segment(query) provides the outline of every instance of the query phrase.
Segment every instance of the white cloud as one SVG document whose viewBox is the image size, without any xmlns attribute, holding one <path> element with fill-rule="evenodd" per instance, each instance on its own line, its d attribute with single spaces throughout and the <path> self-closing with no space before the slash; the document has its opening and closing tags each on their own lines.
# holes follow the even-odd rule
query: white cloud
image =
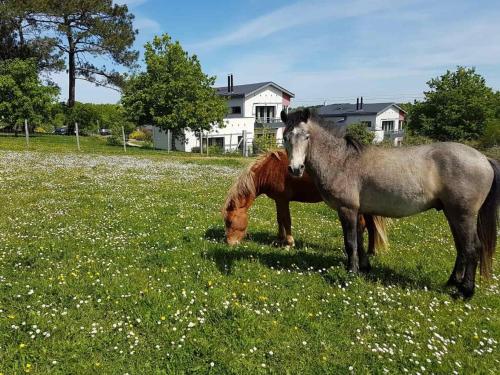
<svg viewBox="0 0 500 375">
<path fill-rule="evenodd" d="M 407 0 L 373 0 L 368 2 L 360 0 L 342 0 L 332 1 L 317 0 L 313 1 L 302 1 L 280 8 L 265 15 L 257 18 L 242 25 L 233 31 L 226 31 L 221 35 L 205 41 L 192 45 L 191 49 L 199 49 L 206 50 L 219 48 L 260 39 L 281 31 L 292 28 L 303 27 L 306 29 L 314 26 L 315 23 L 327 19 L 330 21 L 369 14 L 380 10 L 389 8 L 395 4 L 400 5 L 410 2 Z"/>
<path fill-rule="evenodd" d="M 144 17 L 137 17 L 134 21 L 134 27 L 138 29 L 139 31 L 158 32 L 161 30 L 161 25 L 156 21 L 150 18 Z"/>
<path fill-rule="evenodd" d="M 149 0 L 116 0 L 115 3 L 122 5 L 124 4 L 128 6 L 128 8 L 133 8 L 139 6 L 148 1 Z"/>
</svg>

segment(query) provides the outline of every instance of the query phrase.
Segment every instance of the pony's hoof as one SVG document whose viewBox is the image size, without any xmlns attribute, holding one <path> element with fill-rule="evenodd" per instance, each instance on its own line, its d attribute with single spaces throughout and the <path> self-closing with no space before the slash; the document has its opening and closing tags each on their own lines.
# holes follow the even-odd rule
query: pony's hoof
<svg viewBox="0 0 500 375">
<path fill-rule="evenodd" d="M 460 294 L 464 300 L 468 300 L 472 298 L 474 294 L 474 286 L 470 287 L 471 286 L 465 286 L 462 284 L 461 284 L 457 287 Z"/>
<path fill-rule="evenodd" d="M 368 273 L 370 272 L 372 268 L 370 264 L 368 263 L 360 266 L 360 271 L 363 273 Z"/>
</svg>

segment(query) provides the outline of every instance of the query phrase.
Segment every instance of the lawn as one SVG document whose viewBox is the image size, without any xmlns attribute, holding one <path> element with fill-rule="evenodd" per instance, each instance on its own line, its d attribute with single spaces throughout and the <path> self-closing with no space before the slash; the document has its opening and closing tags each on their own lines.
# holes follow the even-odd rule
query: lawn
<svg viewBox="0 0 500 375">
<path fill-rule="evenodd" d="M 219 213 L 226 191 L 247 160 L 240 158 L 204 157 L 135 149 L 124 154 L 121 148 L 108 146 L 98 139 L 82 138 L 82 152 L 77 152 L 72 137 L 42 137 L 33 139 L 29 151 L 25 151 L 24 138 L 0 138 L 0 374 L 172 374 L 281 373 L 300 374 L 387 373 L 500 374 L 498 347 L 500 339 L 500 264 L 495 260 L 493 281 L 480 284 L 471 301 L 454 300 L 444 287 L 456 254 L 443 214 L 432 211 L 410 218 L 393 221 L 389 229 L 390 249 L 372 259 L 373 273 L 367 276 L 353 276 L 344 271 L 341 228 L 335 213 L 322 204 L 291 204 L 297 248 L 288 250 L 271 246 L 276 231 L 274 202 L 262 196 L 251 210 L 250 238 L 237 248 L 230 248 L 223 243 L 223 224 Z"/>
</svg>

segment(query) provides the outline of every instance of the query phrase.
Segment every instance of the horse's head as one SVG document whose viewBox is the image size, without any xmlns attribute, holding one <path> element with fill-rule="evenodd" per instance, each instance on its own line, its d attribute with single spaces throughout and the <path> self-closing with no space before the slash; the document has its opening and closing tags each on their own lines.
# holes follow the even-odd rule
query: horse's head
<svg viewBox="0 0 500 375">
<path fill-rule="evenodd" d="M 245 237 L 248 224 L 248 220 L 247 207 L 238 207 L 237 201 L 232 201 L 227 205 L 223 211 L 224 220 L 225 226 L 226 242 L 230 245 L 238 245 Z"/>
<path fill-rule="evenodd" d="M 305 167 L 305 159 L 308 151 L 309 143 L 309 131 L 308 122 L 311 116 L 310 110 L 306 108 L 303 110 L 299 110 L 289 114 L 284 111 L 281 112 L 281 119 L 286 125 L 284 136 L 284 145 L 288 155 L 289 163 L 288 169 L 290 174 L 296 177 L 302 177 Z"/>
</svg>

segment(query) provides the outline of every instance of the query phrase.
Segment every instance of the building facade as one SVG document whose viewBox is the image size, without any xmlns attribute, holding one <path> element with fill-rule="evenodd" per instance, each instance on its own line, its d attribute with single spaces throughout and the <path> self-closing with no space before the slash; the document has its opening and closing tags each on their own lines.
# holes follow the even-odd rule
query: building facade
<svg viewBox="0 0 500 375">
<path fill-rule="evenodd" d="M 320 107 L 317 111 L 319 116 L 335 122 L 336 124 L 346 126 L 357 123 L 365 124 L 369 130 L 375 133 L 374 142 L 379 143 L 385 140 L 389 140 L 396 145 L 400 144 L 403 138 L 404 132 L 404 124 L 406 112 L 395 103 L 363 103 L 362 97 L 360 102 L 358 99 L 356 104 L 347 103 L 333 104 Z"/>
<path fill-rule="evenodd" d="M 210 132 L 198 132 L 191 130 L 185 130 L 180 138 L 169 136 L 166 132 L 156 128 L 153 133 L 155 149 L 169 149 L 169 144 L 171 145 L 170 149 L 189 152 L 194 151 L 200 151 L 200 145 L 217 146 L 226 152 L 232 152 L 245 147 L 251 149 L 254 137 L 258 136 L 260 127 L 273 128 L 275 132 L 282 133 L 278 130 L 283 126 L 276 126 L 281 120 L 279 119 L 281 111 L 289 107 L 294 94 L 273 82 L 265 82 L 233 86 L 233 76 L 228 76 L 228 86 L 215 88 L 219 95 L 227 99 L 228 112 L 224 119 L 224 126 L 215 125 Z"/>
</svg>

